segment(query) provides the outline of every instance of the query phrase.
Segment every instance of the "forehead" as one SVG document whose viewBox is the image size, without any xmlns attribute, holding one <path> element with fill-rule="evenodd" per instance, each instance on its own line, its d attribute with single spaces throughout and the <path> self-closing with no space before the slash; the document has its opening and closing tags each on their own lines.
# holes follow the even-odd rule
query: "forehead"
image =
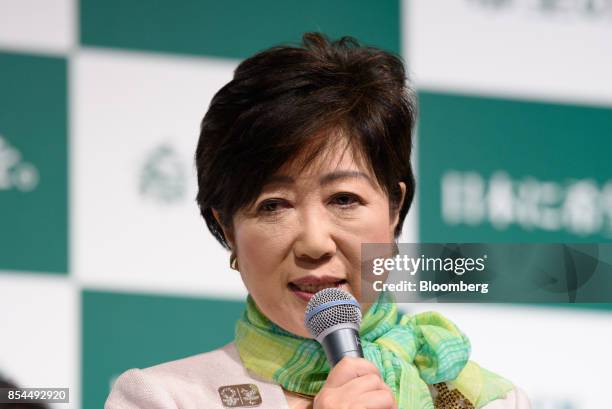
<svg viewBox="0 0 612 409">
<path fill-rule="evenodd" d="M 372 177 L 372 172 L 367 165 L 363 154 L 357 146 L 344 137 L 336 138 L 328 138 L 317 145 L 313 144 L 310 148 L 303 149 L 296 157 L 288 161 L 279 168 L 275 175 L 286 175 L 295 178 L 305 178 L 318 176 L 336 171 L 358 171 Z"/>
</svg>

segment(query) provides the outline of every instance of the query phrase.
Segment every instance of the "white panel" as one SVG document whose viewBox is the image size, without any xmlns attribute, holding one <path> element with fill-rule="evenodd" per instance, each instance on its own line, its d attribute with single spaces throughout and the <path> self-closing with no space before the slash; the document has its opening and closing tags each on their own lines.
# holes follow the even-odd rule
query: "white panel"
<svg viewBox="0 0 612 409">
<path fill-rule="evenodd" d="M 612 365 L 612 355 L 609 351 L 609 346 L 612 341 L 612 314 L 604 311 L 589 311 L 566 308 L 542 308 L 511 306 L 506 307 L 485 305 L 480 306 L 463 304 L 406 304 L 401 307 L 411 313 L 432 310 L 442 313 L 454 322 L 469 338 L 472 344 L 472 359 L 482 366 L 507 378 L 523 389 L 529 395 L 535 409 L 569 408 L 580 409 L 609 408 L 607 395 L 593 392 L 607 390 L 610 369 Z"/>
<path fill-rule="evenodd" d="M 236 63 L 195 58 L 85 49 L 72 60 L 72 136 L 71 263 L 73 271 L 81 282 L 93 287 L 242 297 L 245 293 L 238 273 L 229 269 L 229 253 L 216 242 L 208 231 L 195 202 L 196 182 L 193 160 L 201 120 L 214 93 L 231 79 Z"/>
<path fill-rule="evenodd" d="M 80 400 L 80 386 L 79 377 L 80 347 L 79 300 L 78 289 L 64 276 L 53 276 L 19 273 L 9 274 L 1 273 L 0 281 L 0 371 L 4 377 L 13 381 L 21 387 L 70 387 L 70 408 L 78 408 Z M 66 404 L 56 404 L 56 408 L 66 408 Z"/>
<path fill-rule="evenodd" d="M 612 104 L 612 3 L 608 1 L 528 0 L 404 0 L 403 17 L 406 27 L 403 31 L 404 54 L 407 58 L 419 89 L 446 90 L 575 102 L 589 102 L 597 104 Z"/>
<path fill-rule="evenodd" d="M 0 48 L 16 49 L 54 53 L 66 53 L 76 42 L 76 21 L 75 0 L 0 0 Z"/>
</svg>

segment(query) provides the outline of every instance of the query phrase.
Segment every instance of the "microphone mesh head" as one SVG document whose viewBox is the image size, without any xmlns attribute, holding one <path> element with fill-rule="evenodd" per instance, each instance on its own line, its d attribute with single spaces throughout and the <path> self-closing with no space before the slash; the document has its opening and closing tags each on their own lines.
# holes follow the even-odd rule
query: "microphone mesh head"
<svg viewBox="0 0 612 409">
<path fill-rule="evenodd" d="M 336 288 L 326 288 L 316 293 L 310 300 L 306 308 L 305 315 L 305 325 L 313 338 L 317 338 L 322 332 L 331 327 L 340 324 L 354 324 L 359 328 L 362 316 L 361 311 L 355 298 L 349 293 L 343 290 Z M 326 307 L 323 304 L 339 302 Z M 315 310 L 322 307 L 321 311 L 310 314 Z M 341 302 L 346 300 L 346 304 Z"/>
</svg>

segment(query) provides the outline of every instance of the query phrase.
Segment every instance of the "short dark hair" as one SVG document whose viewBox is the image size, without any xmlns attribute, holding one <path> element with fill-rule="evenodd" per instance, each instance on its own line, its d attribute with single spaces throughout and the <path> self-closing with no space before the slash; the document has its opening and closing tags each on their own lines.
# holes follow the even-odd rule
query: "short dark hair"
<svg viewBox="0 0 612 409">
<path fill-rule="evenodd" d="M 377 182 L 390 199 L 390 210 L 399 211 L 399 223 L 394 233 L 396 239 L 401 232 L 403 221 L 414 198 L 415 182 L 410 160 L 413 129 L 417 114 L 416 95 L 409 85 L 401 58 L 387 51 L 362 45 L 351 36 L 332 41 L 321 33 L 305 33 L 300 46 L 283 45 L 269 48 L 243 61 L 235 70 L 233 79 L 216 93 L 201 123 L 201 130 L 195 156 L 198 182 L 197 203 L 210 231 L 225 248 L 230 248 L 223 232 L 212 213 L 213 208 L 217 210 L 224 227 L 231 227 L 234 214 L 244 206 L 252 205 L 260 194 L 267 180 L 285 163 L 300 156 L 305 166 L 328 146 L 330 139 L 316 137 L 329 130 L 348 137 L 347 143 L 357 149 L 375 176 Z M 398 184 L 401 180 L 407 185 L 403 205 L 398 209 L 401 193 Z"/>
</svg>

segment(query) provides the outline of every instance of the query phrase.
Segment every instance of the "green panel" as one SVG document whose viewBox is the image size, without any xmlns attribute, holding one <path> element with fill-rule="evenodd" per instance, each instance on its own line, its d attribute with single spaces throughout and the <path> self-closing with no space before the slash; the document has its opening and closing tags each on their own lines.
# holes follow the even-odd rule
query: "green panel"
<svg viewBox="0 0 612 409">
<path fill-rule="evenodd" d="M 68 244 L 67 123 L 67 79 L 65 59 L 5 53 L 0 53 L 0 146 L 0 269 L 36 271 L 67 274 Z"/>
<path fill-rule="evenodd" d="M 422 92 L 420 96 L 421 114 L 419 128 L 419 187 L 420 239 L 425 242 L 606 242 L 612 240 L 612 109 L 540 103 Z M 468 186 L 465 175 L 469 175 L 471 188 L 482 182 L 484 194 L 469 203 L 484 203 L 485 213 L 472 219 L 464 211 L 459 219 L 446 217 L 448 207 L 462 210 L 467 190 L 461 190 L 463 196 L 443 195 L 446 186 Z M 491 194 L 494 176 L 506 174 L 511 190 L 499 190 L 500 184 L 495 184 L 497 193 L 511 191 L 511 198 L 504 199 L 503 193 L 493 206 L 486 200 Z M 511 221 L 502 225 L 494 223 L 491 215 L 506 206 L 514 212 Z M 460 173 L 462 183 L 443 183 L 453 171 Z"/>
<path fill-rule="evenodd" d="M 143 368 L 215 349 L 233 340 L 234 325 L 244 307 L 243 302 L 120 293 L 101 292 L 86 290 L 82 294 L 82 408 L 101 408 L 108 395 L 111 381 L 125 370 L 136 367 Z"/>
<path fill-rule="evenodd" d="M 243 59 L 260 50 L 280 43 L 299 41 L 302 33 L 308 31 L 321 31 L 334 38 L 344 35 L 351 35 L 366 43 L 400 53 L 400 6 L 398 0 L 375 2 L 363 0 L 314 1 L 253 1 L 231 0 L 227 1 L 207 0 L 109 0 L 105 1 L 83 0 L 80 5 L 81 42 L 86 45 L 214 56 Z"/>
</svg>

